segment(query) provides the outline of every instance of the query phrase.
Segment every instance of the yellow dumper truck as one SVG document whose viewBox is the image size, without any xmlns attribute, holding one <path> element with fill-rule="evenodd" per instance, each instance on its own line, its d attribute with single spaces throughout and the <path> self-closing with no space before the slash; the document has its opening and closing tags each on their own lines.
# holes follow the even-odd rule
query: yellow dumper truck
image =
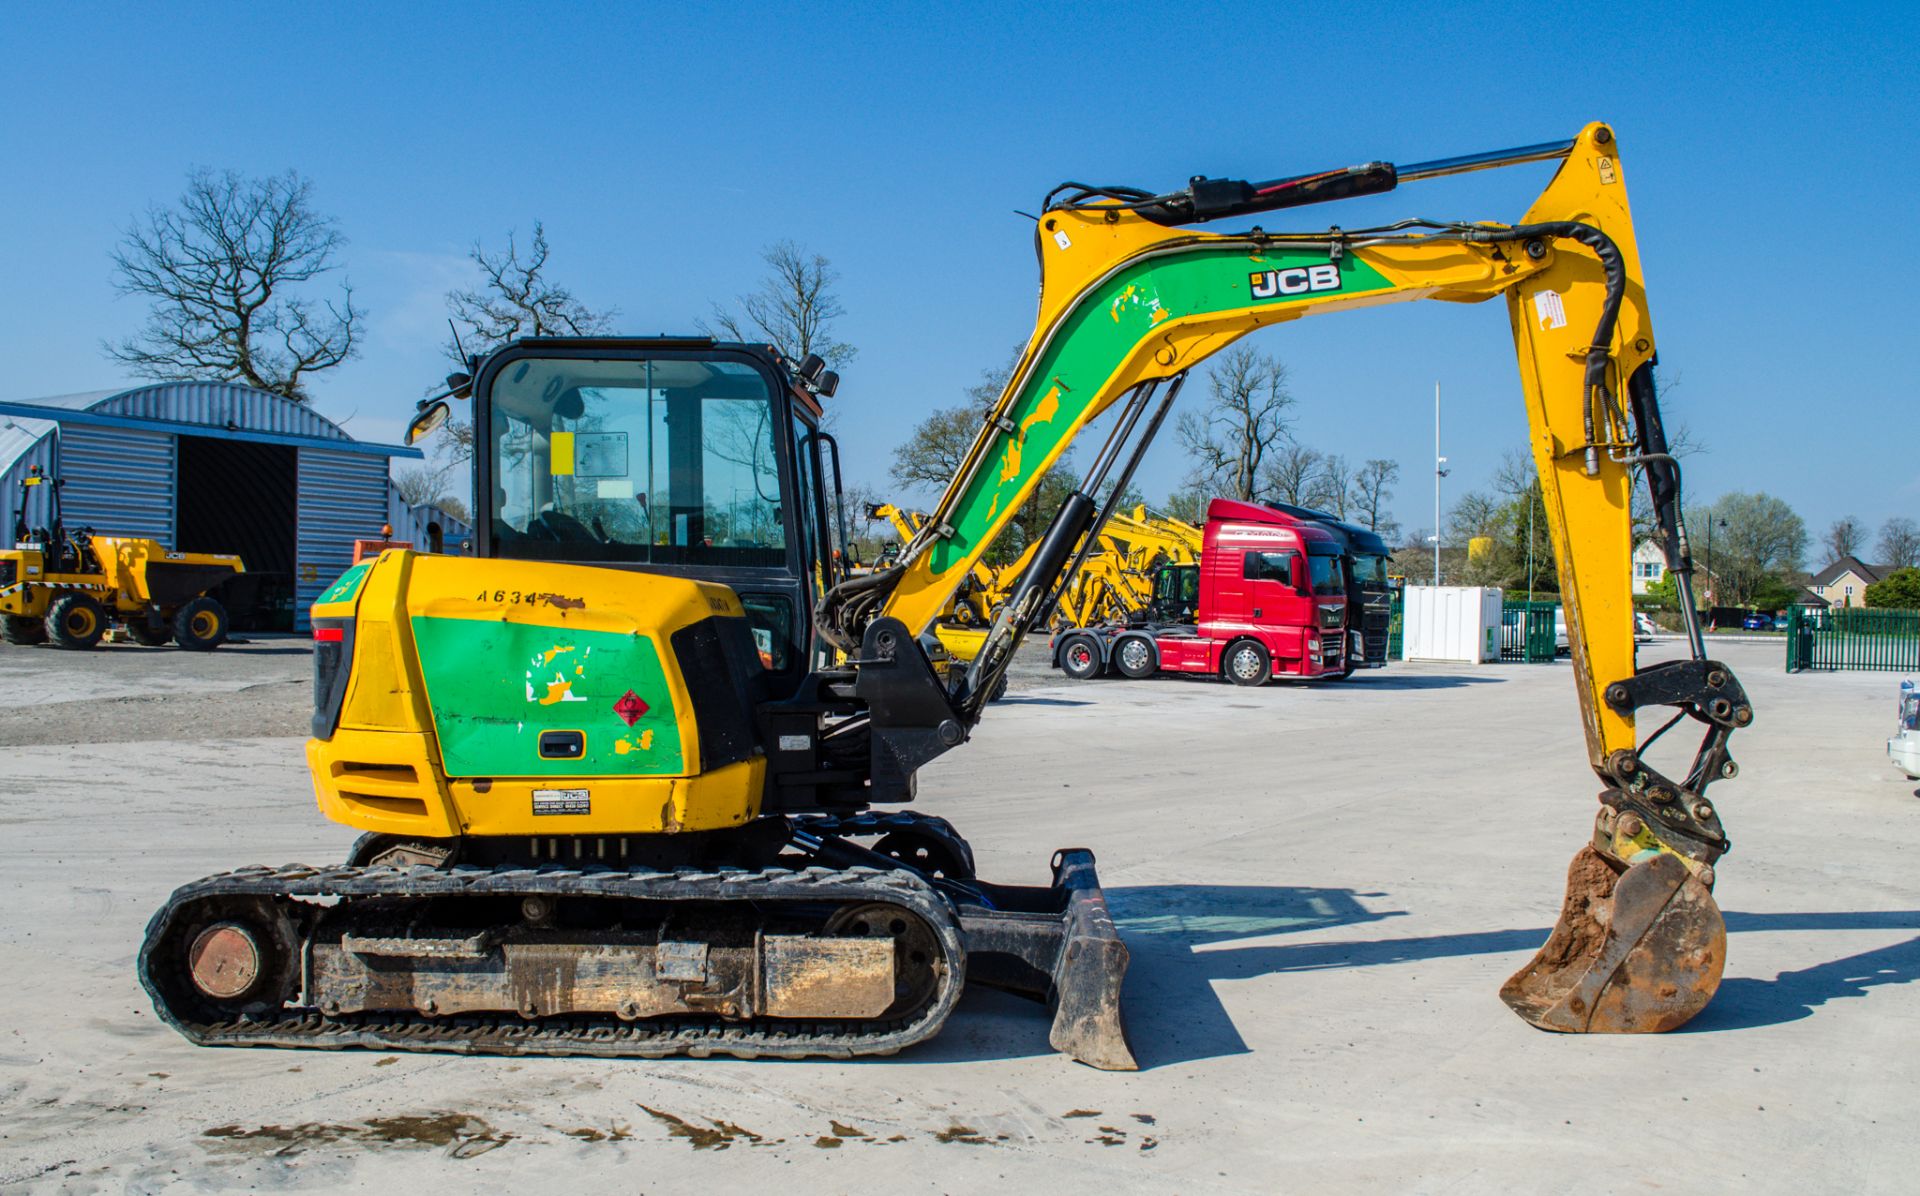
<svg viewBox="0 0 1920 1196">
<path fill-rule="evenodd" d="M 227 640 L 229 613 L 208 591 L 245 570 L 242 560 L 236 555 L 174 552 L 154 540 L 94 535 L 89 527 L 68 535 L 59 514 L 59 481 L 34 470 L 21 484 L 51 488 L 52 527 L 28 528 L 23 501 L 15 530 L 16 547 L 0 551 L 0 638 L 16 646 L 50 642 L 63 648 L 90 649 L 117 622 L 137 644 L 160 647 L 171 640 L 190 650 L 211 650 Z"/>
</svg>

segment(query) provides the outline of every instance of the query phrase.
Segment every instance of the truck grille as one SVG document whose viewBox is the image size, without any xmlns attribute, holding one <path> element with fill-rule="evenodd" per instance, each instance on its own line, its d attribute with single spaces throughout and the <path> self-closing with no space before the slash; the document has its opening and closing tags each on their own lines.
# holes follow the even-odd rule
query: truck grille
<svg viewBox="0 0 1920 1196">
<path fill-rule="evenodd" d="M 1336 633 L 1323 636 L 1322 641 L 1323 654 L 1322 659 L 1328 662 L 1339 660 L 1345 656 L 1344 645 L 1345 637 L 1344 633 Z"/>
</svg>

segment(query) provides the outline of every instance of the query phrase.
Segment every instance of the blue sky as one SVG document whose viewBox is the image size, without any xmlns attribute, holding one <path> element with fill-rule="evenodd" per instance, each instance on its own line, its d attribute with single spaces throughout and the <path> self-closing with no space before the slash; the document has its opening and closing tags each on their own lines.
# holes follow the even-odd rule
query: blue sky
<svg viewBox="0 0 1920 1196">
<path fill-rule="evenodd" d="M 395 440 L 413 399 L 440 373 L 445 290 L 468 281 L 467 246 L 546 222 L 556 277 L 635 333 L 688 330 L 709 305 L 754 285 L 763 244 L 787 237 L 830 257 L 843 276 L 843 337 L 860 348 L 840 391 L 841 433 L 855 477 L 883 484 L 887 458 L 922 413 L 948 403 L 1029 332 L 1035 282 L 1030 223 L 1015 214 L 1067 177 L 1170 189 L 1195 173 L 1265 178 L 1377 158 L 1406 162 L 1572 136 L 1589 119 L 1609 120 L 1621 137 L 1673 418 L 1689 425 L 1709 450 L 1687 463 L 1692 496 L 1765 488 L 1795 505 L 1816 537 L 1837 515 L 1920 517 L 1920 468 L 1913 393 L 1915 242 L 1884 225 L 1914 208 L 1916 93 L 1906 61 L 1920 28 L 1917 6 L 1622 5 L 1549 17 L 1535 5 L 855 5 L 451 5 L 12 6 L 9 69 L 0 76 L 0 200 L 10 277 L 0 291 L 9 398 L 108 387 L 125 380 L 98 343 L 138 327 L 141 304 L 114 296 L 107 252 L 149 201 L 171 201 L 195 164 L 258 174 L 297 167 L 350 239 L 343 264 L 369 314 L 364 354 L 316 383 L 318 409 L 365 439 Z M 1255 339 L 1291 365 L 1302 440 L 1331 452 L 1398 459 L 1404 471 L 1395 506 L 1406 525 L 1431 525 L 1432 387 L 1445 384 L 1450 492 L 1481 484 L 1524 432 L 1509 337 L 1500 305 L 1414 304 L 1293 325 Z M 1392 195 L 1290 214 L 1288 228 L 1405 216 L 1515 220 L 1548 174 L 1539 165 L 1413 186 Z M 1154 449 L 1140 481 L 1155 498 L 1177 485 L 1186 465 L 1170 432 Z"/>
</svg>

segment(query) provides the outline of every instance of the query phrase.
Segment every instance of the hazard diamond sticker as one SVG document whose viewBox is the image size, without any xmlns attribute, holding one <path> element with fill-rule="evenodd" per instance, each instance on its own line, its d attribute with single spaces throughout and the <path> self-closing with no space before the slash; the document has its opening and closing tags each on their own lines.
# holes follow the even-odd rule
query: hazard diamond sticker
<svg viewBox="0 0 1920 1196">
<path fill-rule="evenodd" d="M 613 711 L 630 727 L 648 711 L 649 707 L 637 694 L 630 689 L 613 705 Z"/>
</svg>

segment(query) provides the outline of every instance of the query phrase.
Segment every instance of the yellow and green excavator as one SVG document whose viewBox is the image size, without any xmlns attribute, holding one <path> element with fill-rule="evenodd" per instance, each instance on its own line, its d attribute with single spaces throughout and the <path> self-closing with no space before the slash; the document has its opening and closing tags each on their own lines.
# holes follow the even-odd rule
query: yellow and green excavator
<svg viewBox="0 0 1920 1196">
<path fill-rule="evenodd" d="M 182 886 L 152 918 L 140 956 L 141 977 L 163 1018 L 197 1043 L 599 1055 L 844 1056 L 891 1053 L 936 1033 L 969 980 L 1051 1001 L 1054 1045 L 1097 1068 L 1132 1067 L 1118 1006 L 1126 958 L 1087 851 L 1056 852 L 1051 886 L 1007 887 L 977 878 L 967 842 L 942 818 L 907 811 L 919 768 L 968 742 L 1024 633 L 1043 626 L 1066 581 L 1125 486 L 1189 370 L 1261 326 L 1402 300 L 1505 301 L 1558 565 L 1590 764 L 1603 788 L 1591 837 L 1575 858 L 1559 926 L 1501 995 L 1530 1024 L 1564 1032 L 1662 1031 L 1682 1024 L 1714 995 L 1724 959 L 1724 926 L 1709 889 L 1727 841 L 1707 788 L 1735 772 L 1727 741 L 1753 714 L 1738 684 L 1689 626 L 1690 657 L 1636 670 L 1629 618 L 1629 480 L 1645 474 L 1676 583 L 1687 589 L 1691 565 L 1653 383 L 1654 340 L 1614 132 L 1594 123 L 1572 140 L 1406 166 L 1377 162 L 1257 182 L 1198 177 L 1171 193 L 1067 183 L 1049 195 L 1036 224 L 1042 288 L 1035 331 L 953 482 L 893 565 L 855 577 L 840 571 L 832 546 L 844 536 L 837 446 L 818 420 L 838 381 L 816 358 L 794 363 L 764 347 L 691 339 L 530 338 L 493 352 L 421 409 L 416 431 L 445 420 L 450 396 L 474 403 L 479 559 L 389 551 L 345 574 L 315 605 L 316 705 L 308 757 L 322 813 L 367 833 L 342 865 L 230 871 Z M 1558 172 L 1518 223 L 1408 221 L 1375 228 L 1215 233 L 1194 227 L 1511 163 L 1551 161 Z M 937 676 L 921 639 L 1052 462 L 1103 412 L 1108 428 L 1080 491 L 1067 499 L 964 672 Z M 1669 777 L 1644 760 L 1635 720 L 1647 706 L 1702 724 L 1705 738 L 1685 772 Z"/>
</svg>

